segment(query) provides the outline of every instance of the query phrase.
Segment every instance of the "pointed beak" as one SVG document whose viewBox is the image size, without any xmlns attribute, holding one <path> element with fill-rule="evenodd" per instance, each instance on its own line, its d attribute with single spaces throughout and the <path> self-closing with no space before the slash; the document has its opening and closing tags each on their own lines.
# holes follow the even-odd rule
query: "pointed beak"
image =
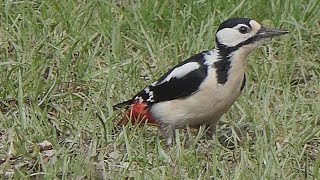
<svg viewBox="0 0 320 180">
<path fill-rule="evenodd" d="M 257 33 L 256 36 L 259 38 L 271 38 L 277 36 L 283 35 L 288 33 L 290 32 L 286 30 L 276 29 L 271 29 L 262 27 Z"/>
</svg>

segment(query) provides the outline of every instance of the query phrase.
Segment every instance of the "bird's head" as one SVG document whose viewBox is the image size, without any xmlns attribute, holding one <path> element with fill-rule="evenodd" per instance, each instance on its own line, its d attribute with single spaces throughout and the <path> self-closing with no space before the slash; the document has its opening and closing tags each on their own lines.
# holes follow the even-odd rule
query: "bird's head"
<svg viewBox="0 0 320 180">
<path fill-rule="evenodd" d="M 246 53 L 250 53 L 267 39 L 288 33 L 288 31 L 277 29 L 270 29 L 263 26 L 261 24 L 254 20 L 246 18 L 231 18 L 221 23 L 218 29 L 216 34 L 216 38 L 217 48 L 221 50 L 233 51 L 240 49 L 244 50 Z"/>
</svg>

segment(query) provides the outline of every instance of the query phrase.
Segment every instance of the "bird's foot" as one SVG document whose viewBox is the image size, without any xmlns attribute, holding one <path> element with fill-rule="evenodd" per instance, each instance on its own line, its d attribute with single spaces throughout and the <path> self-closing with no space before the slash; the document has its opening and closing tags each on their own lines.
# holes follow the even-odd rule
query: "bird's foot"
<svg viewBox="0 0 320 180">
<path fill-rule="evenodd" d="M 161 124 L 160 127 L 160 133 L 161 135 L 165 140 L 167 146 L 170 147 L 173 145 L 175 137 L 175 129 L 173 128 L 169 125 L 165 124 Z"/>
<path fill-rule="evenodd" d="M 216 127 L 217 123 L 211 123 L 213 124 L 207 125 L 206 135 L 209 139 L 213 140 L 215 138 L 216 134 Z"/>
</svg>

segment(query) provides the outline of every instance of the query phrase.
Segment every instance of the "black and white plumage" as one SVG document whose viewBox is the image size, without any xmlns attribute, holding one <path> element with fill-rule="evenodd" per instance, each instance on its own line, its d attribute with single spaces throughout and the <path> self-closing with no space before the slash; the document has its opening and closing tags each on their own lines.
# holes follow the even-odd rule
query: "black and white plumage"
<svg viewBox="0 0 320 180">
<path fill-rule="evenodd" d="M 161 134 L 166 140 L 167 144 L 173 144 L 174 130 L 188 126 L 198 128 L 202 126 L 208 127 L 208 135 L 213 139 L 216 129 L 216 125 L 219 119 L 231 106 L 240 95 L 245 83 L 245 62 L 247 55 L 259 46 L 265 39 L 287 33 L 287 31 L 271 29 L 266 29 L 256 21 L 246 18 L 233 18 L 227 20 L 220 25 L 216 34 L 216 48 L 212 50 L 202 52 L 187 59 L 174 67 L 165 74 L 157 81 L 148 86 L 137 94 L 130 100 L 113 106 L 118 107 L 125 105 L 129 106 L 126 115 L 121 122 L 135 121 L 142 122 L 147 122 L 159 125 Z"/>
<path fill-rule="evenodd" d="M 145 101 L 149 103 L 155 103 L 165 101 L 174 100 L 172 99 L 182 98 L 192 94 L 197 91 L 198 88 L 203 81 L 207 76 L 208 71 L 208 67 L 204 58 L 204 54 L 208 53 L 210 52 L 203 52 L 191 57 L 183 62 L 184 63 L 179 64 L 170 70 L 165 74 L 157 81 L 145 88 L 144 90 L 137 94 L 136 98 L 138 99 L 142 98 Z"/>
</svg>

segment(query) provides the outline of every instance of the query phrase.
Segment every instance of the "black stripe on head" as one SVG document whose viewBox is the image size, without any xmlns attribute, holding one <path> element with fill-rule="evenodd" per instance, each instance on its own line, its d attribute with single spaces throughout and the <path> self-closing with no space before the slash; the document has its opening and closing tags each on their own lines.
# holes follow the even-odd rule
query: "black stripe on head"
<svg viewBox="0 0 320 180">
<path fill-rule="evenodd" d="M 242 42 L 235 46 L 236 49 L 237 47 L 237 49 L 245 45 L 247 45 L 255 42 L 260 40 L 262 38 L 259 36 L 252 36 L 252 37 L 243 42 Z M 262 28 L 256 33 L 258 34 L 262 31 L 266 30 L 265 29 L 264 27 L 260 27 Z"/>
<path fill-rule="evenodd" d="M 216 36 L 216 40 L 220 61 L 214 62 L 214 67 L 216 68 L 217 80 L 219 84 L 224 84 L 227 82 L 228 78 L 228 73 L 231 67 L 231 63 L 230 60 L 232 53 L 240 48 L 241 46 L 249 44 L 257 40 L 255 37 L 250 38 L 243 42 L 238 44 L 238 45 L 231 47 L 229 47 L 225 45 L 220 43 Z M 238 25 L 239 24 L 244 24 L 248 26 L 250 28 L 252 28 L 250 24 L 251 19 L 247 18 L 231 18 L 221 23 L 217 30 L 217 32 L 225 28 L 232 28 Z M 243 80 L 241 89 L 244 89 L 243 88 L 245 84 L 245 76 L 244 78 L 244 82 Z"/>
<path fill-rule="evenodd" d="M 231 18 L 221 23 L 217 30 L 217 32 L 225 28 L 232 28 L 238 25 L 239 24 L 244 24 L 248 26 L 250 28 L 252 28 L 250 24 L 251 19 L 247 18 Z M 218 41 L 217 37 L 215 37 L 215 38 L 217 45 L 217 46 L 220 51 L 224 51 L 224 54 L 228 54 L 227 55 L 236 50 L 243 45 L 246 45 L 241 43 L 234 47 L 228 47 L 222 44 Z M 254 39 L 249 39 L 244 43 L 248 44 L 251 42 L 249 41 L 254 41 Z"/>
<path fill-rule="evenodd" d="M 221 23 L 217 30 L 217 32 L 221 30 L 221 29 L 228 28 L 232 28 L 238 25 L 239 24 L 244 24 L 251 28 L 251 26 L 249 22 L 252 20 L 248 18 L 231 18 Z"/>
</svg>

